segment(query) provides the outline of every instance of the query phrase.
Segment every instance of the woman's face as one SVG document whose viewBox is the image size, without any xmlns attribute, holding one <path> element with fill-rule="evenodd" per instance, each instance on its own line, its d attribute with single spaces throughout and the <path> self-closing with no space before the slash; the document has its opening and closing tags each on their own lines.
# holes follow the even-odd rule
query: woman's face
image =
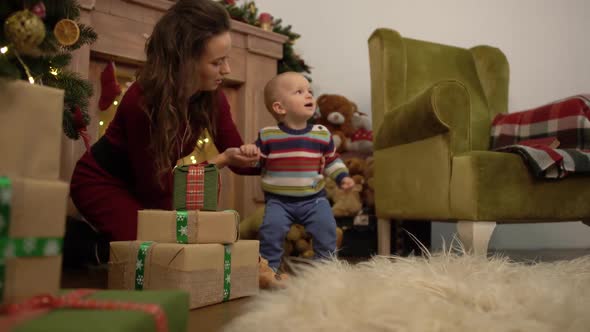
<svg viewBox="0 0 590 332">
<path fill-rule="evenodd" d="M 196 91 L 209 91 L 217 89 L 222 82 L 224 76 L 229 74 L 231 70 L 228 62 L 228 58 L 231 47 L 231 37 L 229 32 L 225 32 L 211 38 L 207 43 L 204 54 L 201 57 L 198 63 L 199 85 Z"/>
</svg>

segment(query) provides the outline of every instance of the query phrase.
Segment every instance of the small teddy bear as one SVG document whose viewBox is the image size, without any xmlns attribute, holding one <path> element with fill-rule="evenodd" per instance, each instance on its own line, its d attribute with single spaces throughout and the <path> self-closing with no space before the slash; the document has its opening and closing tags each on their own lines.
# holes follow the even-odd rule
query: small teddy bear
<svg viewBox="0 0 590 332">
<path fill-rule="evenodd" d="M 344 162 L 351 176 L 358 175 L 364 175 L 366 164 L 365 160 L 362 159 L 357 157 L 352 157 L 344 160 Z"/>
<path fill-rule="evenodd" d="M 373 134 L 371 125 L 370 120 L 367 114 L 358 111 L 354 113 L 351 121 L 354 129 L 355 129 L 354 133 L 350 137 L 349 142 L 347 142 L 347 147 L 348 151 L 352 151 L 357 152 L 368 154 L 373 151 Z"/>
<path fill-rule="evenodd" d="M 364 169 L 364 173 L 363 173 L 365 181 L 366 186 L 363 192 L 363 198 L 366 205 L 370 207 L 375 207 L 375 203 L 374 184 L 375 186 L 374 177 L 374 158 L 369 156 L 366 160 L 366 165 Z"/>
<path fill-rule="evenodd" d="M 355 184 L 351 190 L 345 191 L 339 188 L 333 180 L 328 178 L 326 181 L 326 190 L 328 198 L 332 200 L 333 203 L 332 210 L 334 217 L 347 217 L 356 215 L 360 211 L 362 210 L 362 203 L 360 195 L 362 188 L 362 184 Z"/>
<path fill-rule="evenodd" d="M 283 245 L 284 251 L 284 256 L 298 256 L 304 258 L 311 258 L 316 254 L 313 250 L 313 240 L 311 236 L 301 224 L 292 224 Z M 336 227 L 337 240 L 336 241 L 338 250 L 342 247 L 343 232 L 340 227 Z"/>
</svg>

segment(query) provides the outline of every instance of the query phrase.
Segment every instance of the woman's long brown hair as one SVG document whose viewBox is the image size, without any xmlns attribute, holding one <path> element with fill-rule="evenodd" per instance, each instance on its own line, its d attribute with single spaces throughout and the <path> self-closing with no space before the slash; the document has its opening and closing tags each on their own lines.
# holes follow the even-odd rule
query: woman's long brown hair
<svg viewBox="0 0 590 332">
<path fill-rule="evenodd" d="M 146 63 L 139 72 L 137 80 L 143 91 L 145 109 L 150 119 L 150 148 L 154 156 L 156 176 L 162 186 L 162 176 L 173 168 L 175 161 L 183 156 L 178 153 L 189 140 L 194 141 L 203 134 L 204 130 L 208 129 L 211 135 L 215 135 L 214 113 L 217 107 L 215 91 L 203 91 L 195 95 L 193 89 L 199 85 L 199 74 L 197 70 L 197 62 L 204 53 L 208 41 L 213 37 L 230 29 L 230 18 L 223 7 L 211 0 L 179 0 L 168 10 L 156 24 L 146 46 Z"/>
</svg>

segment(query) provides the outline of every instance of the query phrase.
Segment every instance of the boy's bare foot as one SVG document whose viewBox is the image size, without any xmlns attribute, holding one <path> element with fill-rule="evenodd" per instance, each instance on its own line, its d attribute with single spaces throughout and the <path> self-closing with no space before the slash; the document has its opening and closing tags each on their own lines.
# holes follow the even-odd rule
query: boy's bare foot
<svg viewBox="0 0 590 332">
<path fill-rule="evenodd" d="M 289 276 L 286 274 L 281 274 L 276 272 L 268 266 L 268 261 L 260 256 L 259 258 L 259 285 L 260 289 L 283 289 L 287 287 Z"/>
</svg>

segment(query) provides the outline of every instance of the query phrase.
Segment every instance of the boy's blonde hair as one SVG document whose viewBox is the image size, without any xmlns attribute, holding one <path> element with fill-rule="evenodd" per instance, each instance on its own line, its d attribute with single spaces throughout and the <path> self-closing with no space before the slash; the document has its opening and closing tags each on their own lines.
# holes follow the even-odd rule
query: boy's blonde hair
<svg viewBox="0 0 590 332">
<path fill-rule="evenodd" d="M 274 102 L 278 101 L 280 92 L 280 85 L 282 80 L 287 77 L 293 75 L 301 75 L 295 72 L 285 72 L 277 75 L 267 82 L 264 89 L 264 100 L 266 108 L 275 119 L 275 120 L 280 121 L 282 117 L 274 111 L 273 106 Z"/>
</svg>

